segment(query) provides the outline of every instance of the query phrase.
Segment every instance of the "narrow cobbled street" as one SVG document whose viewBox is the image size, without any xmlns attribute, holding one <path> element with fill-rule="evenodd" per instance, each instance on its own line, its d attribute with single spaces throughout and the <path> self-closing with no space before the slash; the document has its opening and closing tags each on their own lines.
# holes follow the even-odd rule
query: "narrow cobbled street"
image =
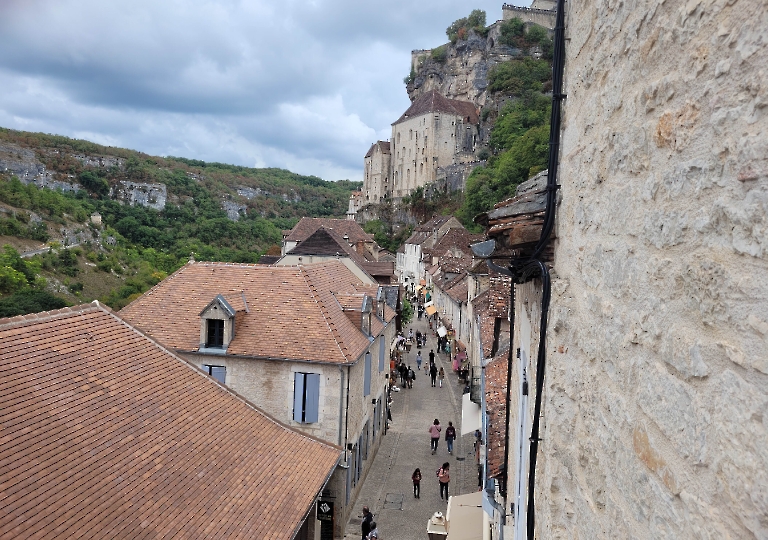
<svg viewBox="0 0 768 540">
<path fill-rule="evenodd" d="M 426 346 L 421 349 L 423 360 L 421 370 L 417 370 L 416 357 L 418 350 L 415 346 L 403 358 L 417 374 L 412 389 L 401 388 L 399 392 L 393 392 L 392 421 L 363 486 L 347 528 L 345 539 L 361 538 L 360 526 L 363 506 L 367 505 L 373 513 L 383 540 L 422 540 L 427 537 L 426 531 L 427 521 L 435 511 L 446 512 L 447 501 L 441 501 L 436 471 L 445 461 L 450 463 L 450 496 L 477 491 L 478 483 L 472 434 L 461 436 L 461 401 L 464 384 L 460 384 L 447 354 L 436 354 L 436 366 L 444 368 L 446 376 L 442 387 L 432 387 L 428 371 L 430 349 L 436 349 L 437 339 L 424 318 L 420 320 L 414 316 L 414 320 L 404 330 L 427 332 L 428 338 Z M 437 453 L 431 454 L 428 428 L 436 418 L 440 420 L 442 431 Z M 453 422 L 457 432 L 453 455 L 449 455 L 444 436 L 449 421 Z M 411 476 L 416 467 L 421 469 L 422 477 L 420 499 L 414 497 Z"/>
</svg>

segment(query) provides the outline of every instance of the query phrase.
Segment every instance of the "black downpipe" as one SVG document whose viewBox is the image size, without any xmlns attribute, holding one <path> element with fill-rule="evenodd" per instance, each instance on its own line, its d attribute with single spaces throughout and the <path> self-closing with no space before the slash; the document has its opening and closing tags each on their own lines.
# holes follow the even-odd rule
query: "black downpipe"
<svg viewBox="0 0 768 540">
<path fill-rule="evenodd" d="M 530 446 L 527 517 L 527 536 L 529 540 L 533 540 L 535 529 L 535 499 L 534 495 L 537 454 L 538 447 L 542 397 L 546 364 L 546 338 L 548 318 L 548 313 L 551 295 L 551 282 L 549 272 L 545 264 L 540 261 L 533 261 L 530 266 L 532 271 L 538 271 L 542 280 L 542 302 L 540 324 L 540 335 L 537 358 L 536 381 L 536 395 L 532 428 L 530 440 Z"/>
<path fill-rule="evenodd" d="M 502 477 L 503 486 L 500 486 L 500 492 L 504 499 L 504 508 L 506 513 L 507 502 L 509 471 L 508 463 L 509 451 L 509 441 L 510 435 L 509 416 L 511 400 L 511 380 L 513 360 L 515 312 L 514 308 L 515 302 L 515 288 L 513 283 L 511 287 L 511 292 L 510 297 L 511 301 L 510 318 L 510 343 L 508 355 L 507 383 L 505 408 L 506 416 L 505 440 L 504 453 L 504 469 Z"/>
</svg>

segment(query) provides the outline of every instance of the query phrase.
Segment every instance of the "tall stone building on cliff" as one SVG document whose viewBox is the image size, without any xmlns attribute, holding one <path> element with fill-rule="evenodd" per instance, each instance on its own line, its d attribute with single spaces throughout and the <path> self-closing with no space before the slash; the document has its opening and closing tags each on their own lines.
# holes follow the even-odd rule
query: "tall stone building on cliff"
<svg viewBox="0 0 768 540">
<path fill-rule="evenodd" d="M 475 153 L 477 138 L 478 111 L 474 103 L 446 98 L 434 90 L 425 93 L 416 99 L 400 118 L 392 124 L 392 137 L 390 141 L 378 141 L 372 145 L 365 157 L 365 168 L 362 195 L 362 205 L 377 204 L 389 199 L 397 201 L 414 190 L 436 181 L 439 170 L 457 164 L 476 161 Z"/>
</svg>

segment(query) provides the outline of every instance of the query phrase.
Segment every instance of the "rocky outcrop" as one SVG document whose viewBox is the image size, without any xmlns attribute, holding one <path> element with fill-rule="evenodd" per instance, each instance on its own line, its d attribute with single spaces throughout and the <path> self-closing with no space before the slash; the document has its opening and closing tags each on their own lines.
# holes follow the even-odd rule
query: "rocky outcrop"
<svg viewBox="0 0 768 540">
<path fill-rule="evenodd" d="M 432 90 L 436 90 L 447 98 L 473 102 L 481 109 L 489 103 L 488 86 L 488 74 L 491 68 L 500 63 L 519 57 L 536 54 L 537 50 L 522 50 L 500 44 L 498 40 L 501 22 L 496 22 L 488 28 L 487 37 L 470 30 L 465 40 L 459 40 L 454 44 L 448 43 L 440 47 L 446 48 L 444 62 L 434 58 L 432 53 L 436 49 L 412 51 L 412 66 L 414 74 L 413 80 L 407 86 L 409 98 L 413 101 L 423 94 Z"/>
<path fill-rule="evenodd" d="M 158 210 L 162 210 L 165 206 L 167 199 L 167 190 L 165 184 L 144 183 L 140 183 L 129 181 L 120 181 L 116 187 L 112 189 L 112 197 L 127 204 L 146 206 Z"/>
<path fill-rule="evenodd" d="M 233 221 L 238 221 L 242 217 L 246 215 L 248 206 L 236 203 L 236 202 L 225 200 L 222 203 L 222 208 L 226 213 L 228 218 Z"/>
<path fill-rule="evenodd" d="M 68 182 L 54 179 L 54 172 L 50 171 L 38 160 L 34 151 L 9 143 L 0 143 L 0 172 L 15 176 L 24 184 L 34 184 L 41 188 L 57 189 L 63 191 L 76 192 L 81 188 L 76 182 Z"/>
</svg>

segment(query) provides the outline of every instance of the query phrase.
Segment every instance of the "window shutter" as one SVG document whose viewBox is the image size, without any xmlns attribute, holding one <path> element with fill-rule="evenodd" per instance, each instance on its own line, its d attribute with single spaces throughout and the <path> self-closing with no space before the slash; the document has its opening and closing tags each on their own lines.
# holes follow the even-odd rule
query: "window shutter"
<svg viewBox="0 0 768 540">
<path fill-rule="evenodd" d="M 365 358 L 364 386 L 364 397 L 370 395 L 371 379 L 371 356 L 370 352 L 367 352 Z"/>
<path fill-rule="evenodd" d="M 294 406 L 293 417 L 294 421 L 301 422 L 303 421 L 304 405 L 304 396 L 305 374 L 301 373 L 295 373 L 294 400 Z"/>
<path fill-rule="evenodd" d="M 306 389 L 305 410 L 305 423 L 314 423 L 319 421 L 319 398 L 320 374 L 306 374 L 306 381 L 305 385 Z"/>
<path fill-rule="evenodd" d="M 378 337 L 380 342 L 379 353 L 379 365 L 378 369 L 380 373 L 385 370 L 385 343 L 384 336 L 382 335 Z"/>
</svg>

